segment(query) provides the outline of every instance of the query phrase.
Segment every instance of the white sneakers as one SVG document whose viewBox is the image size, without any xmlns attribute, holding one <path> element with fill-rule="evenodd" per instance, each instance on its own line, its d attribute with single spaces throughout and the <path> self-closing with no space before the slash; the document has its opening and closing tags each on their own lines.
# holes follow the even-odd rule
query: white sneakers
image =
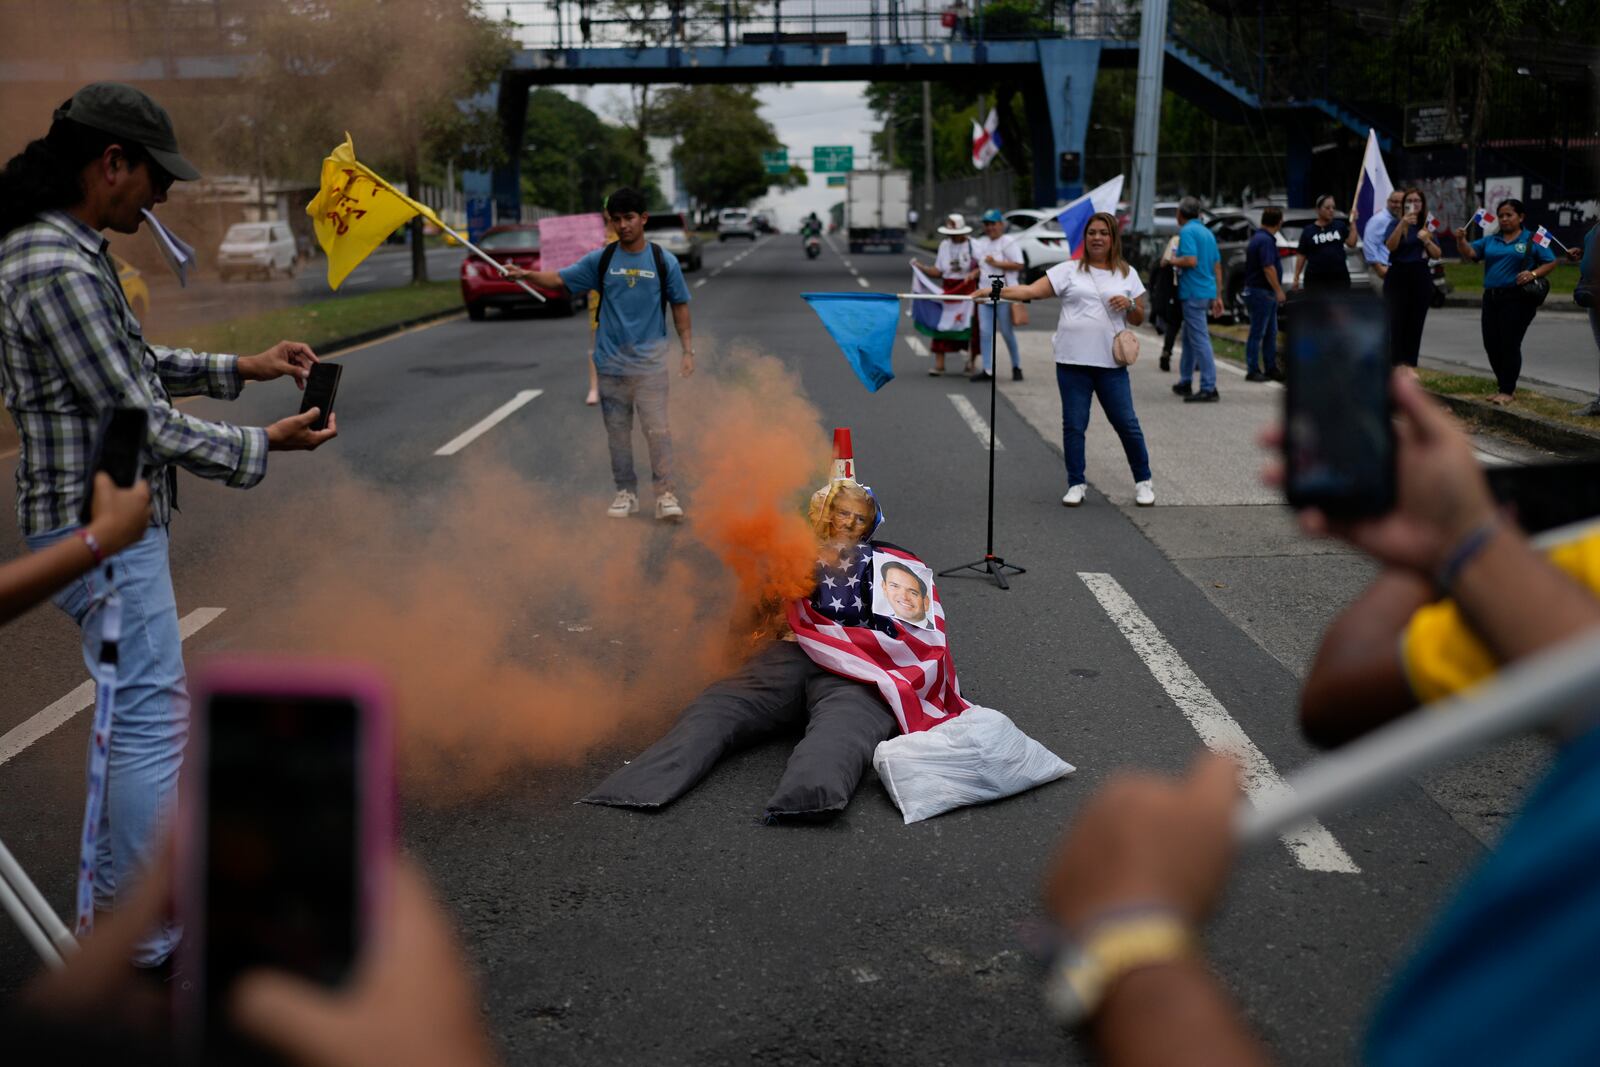
<svg viewBox="0 0 1600 1067">
<path fill-rule="evenodd" d="M 639 498 L 635 492 L 623 489 L 618 491 L 607 511 L 608 516 L 614 518 L 625 518 L 640 511 Z M 655 506 L 655 518 L 662 521 L 677 522 L 684 518 L 684 510 L 673 492 L 665 492 L 657 498 Z"/>
<path fill-rule="evenodd" d="M 1135 483 L 1134 492 L 1135 505 L 1143 507 L 1154 506 L 1155 496 L 1151 479 Z M 1069 488 L 1067 492 L 1062 498 L 1062 505 L 1069 507 L 1076 507 L 1081 505 L 1085 499 L 1087 487 L 1083 482 Z"/>
<path fill-rule="evenodd" d="M 675 495 L 671 492 L 665 492 L 656 499 L 655 516 L 657 520 L 675 522 L 679 521 L 684 517 L 684 512 Z"/>
<path fill-rule="evenodd" d="M 618 491 L 607 512 L 608 516 L 614 518 L 624 518 L 639 511 L 639 502 L 636 492 L 624 489 Z"/>
</svg>

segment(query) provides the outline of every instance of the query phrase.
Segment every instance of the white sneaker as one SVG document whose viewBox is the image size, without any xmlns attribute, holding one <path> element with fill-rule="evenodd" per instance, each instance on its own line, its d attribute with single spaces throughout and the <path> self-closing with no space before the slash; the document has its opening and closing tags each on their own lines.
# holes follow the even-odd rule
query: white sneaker
<svg viewBox="0 0 1600 1067">
<path fill-rule="evenodd" d="M 1151 480 L 1143 480 L 1135 483 L 1135 502 L 1137 506 L 1153 506 L 1155 499 Z"/>
<path fill-rule="evenodd" d="M 607 512 L 608 516 L 614 518 L 624 518 L 639 511 L 639 502 L 637 494 L 632 491 L 623 489 L 618 491 Z"/>
<path fill-rule="evenodd" d="M 1062 498 L 1062 505 L 1070 507 L 1076 507 L 1082 504 L 1086 495 L 1086 483 L 1080 483 L 1070 487 L 1066 494 Z"/>
<path fill-rule="evenodd" d="M 675 495 L 669 491 L 660 495 L 656 501 L 655 514 L 656 520 L 676 522 L 683 518 L 684 512 Z"/>
</svg>

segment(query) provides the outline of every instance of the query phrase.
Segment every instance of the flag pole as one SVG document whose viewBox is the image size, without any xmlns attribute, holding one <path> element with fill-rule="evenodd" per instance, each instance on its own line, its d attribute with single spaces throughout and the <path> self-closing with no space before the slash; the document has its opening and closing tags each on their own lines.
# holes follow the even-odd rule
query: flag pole
<svg viewBox="0 0 1600 1067">
<path fill-rule="evenodd" d="M 507 271 L 504 265 L 490 256 L 436 216 L 432 219 L 445 233 L 449 235 L 478 257 L 494 266 L 502 276 L 506 275 Z M 547 298 L 525 282 L 520 279 L 515 279 L 516 284 L 535 297 L 542 303 L 547 302 Z"/>
<path fill-rule="evenodd" d="M 965 301 L 977 302 L 974 296 L 981 296 L 984 300 L 988 300 L 987 294 L 934 294 L 912 293 L 898 293 L 894 295 L 901 299 L 916 300 Z M 1027 303 L 1027 301 L 1019 301 L 1008 299 L 1001 299 L 1000 303 L 1010 304 L 1015 303 Z"/>
<path fill-rule="evenodd" d="M 1518 733 L 1551 726 L 1582 727 L 1594 724 L 1594 690 L 1600 682 L 1600 637 L 1589 634 L 1568 641 L 1551 650 L 1511 666 L 1471 692 L 1421 709 L 1313 762 L 1291 777 L 1283 797 L 1257 809 L 1245 800 L 1235 814 L 1235 836 L 1241 845 L 1261 844 L 1313 818 L 1340 810 L 1442 763 Z"/>
</svg>

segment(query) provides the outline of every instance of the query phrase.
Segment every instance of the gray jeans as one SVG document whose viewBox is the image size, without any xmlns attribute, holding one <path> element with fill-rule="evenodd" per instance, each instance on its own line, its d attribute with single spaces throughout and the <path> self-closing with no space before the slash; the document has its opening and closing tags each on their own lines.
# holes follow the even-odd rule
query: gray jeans
<svg viewBox="0 0 1600 1067">
<path fill-rule="evenodd" d="M 669 732 L 646 751 L 611 775 L 582 802 L 619 807 L 657 809 L 672 803 L 703 778 L 724 755 L 787 730 L 805 729 L 766 808 L 765 821 L 828 818 L 845 809 L 872 757 L 876 745 L 898 733 L 898 722 L 874 687 L 833 674 L 816 665 L 794 642 L 773 641 L 731 676 L 713 684 L 692 702 Z"/>
<path fill-rule="evenodd" d="M 1597 349 L 1600 349 L 1600 307 L 1592 307 L 1588 309 L 1588 319 Z M 1600 400 L 1600 393 L 1597 393 L 1597 400 Z"/>
<path fill-rule="evenodd" d="M 598 375 L 600 405 L 607 433 L 614 481 L 617 489 L 637 492 L 638 480 L 634 467 L 632 435 L 634 413 L 636 408 L 649 450 L 654 492 L 658 495 L 674 491 L 672 473 L 673 459 L 668 417 L 669 373 L 663 370 L 656 374 L 632 376 Z"/>
</svg>

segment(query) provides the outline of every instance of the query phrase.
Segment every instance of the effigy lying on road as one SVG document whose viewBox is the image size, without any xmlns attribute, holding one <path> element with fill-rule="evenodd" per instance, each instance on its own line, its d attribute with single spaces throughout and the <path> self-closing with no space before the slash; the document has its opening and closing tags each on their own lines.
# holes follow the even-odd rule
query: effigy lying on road
<svg viewBox="0 0 1600 1067">
<path fill-rule="evenodd" d="M 809 517 L 820 544 L 814 592 L 786 602 L 784 633 L 766 642 L 737 672 L 708 686 L 686 709 L 666 735 L 583 798 L 583 803 L 656 810 L 685 795 L 725 754 L 788 729 L 805 728 L 763 813 L 766 822 L 823 820 L 845 809 L 870 761 L 908 824 L 965 805 L 1007 797 L 1066 775 L 1074 769 L 1021 731 L 1001 712 L 971 703 L 961 695 L 946 639 L 945 614 L 929 567 L 907 549 L 873 538 L 885 519 L 874 491 L 856 481 L 846 432 L 837 436 L 834 476 L 810 498 Z"/>
</svg>

